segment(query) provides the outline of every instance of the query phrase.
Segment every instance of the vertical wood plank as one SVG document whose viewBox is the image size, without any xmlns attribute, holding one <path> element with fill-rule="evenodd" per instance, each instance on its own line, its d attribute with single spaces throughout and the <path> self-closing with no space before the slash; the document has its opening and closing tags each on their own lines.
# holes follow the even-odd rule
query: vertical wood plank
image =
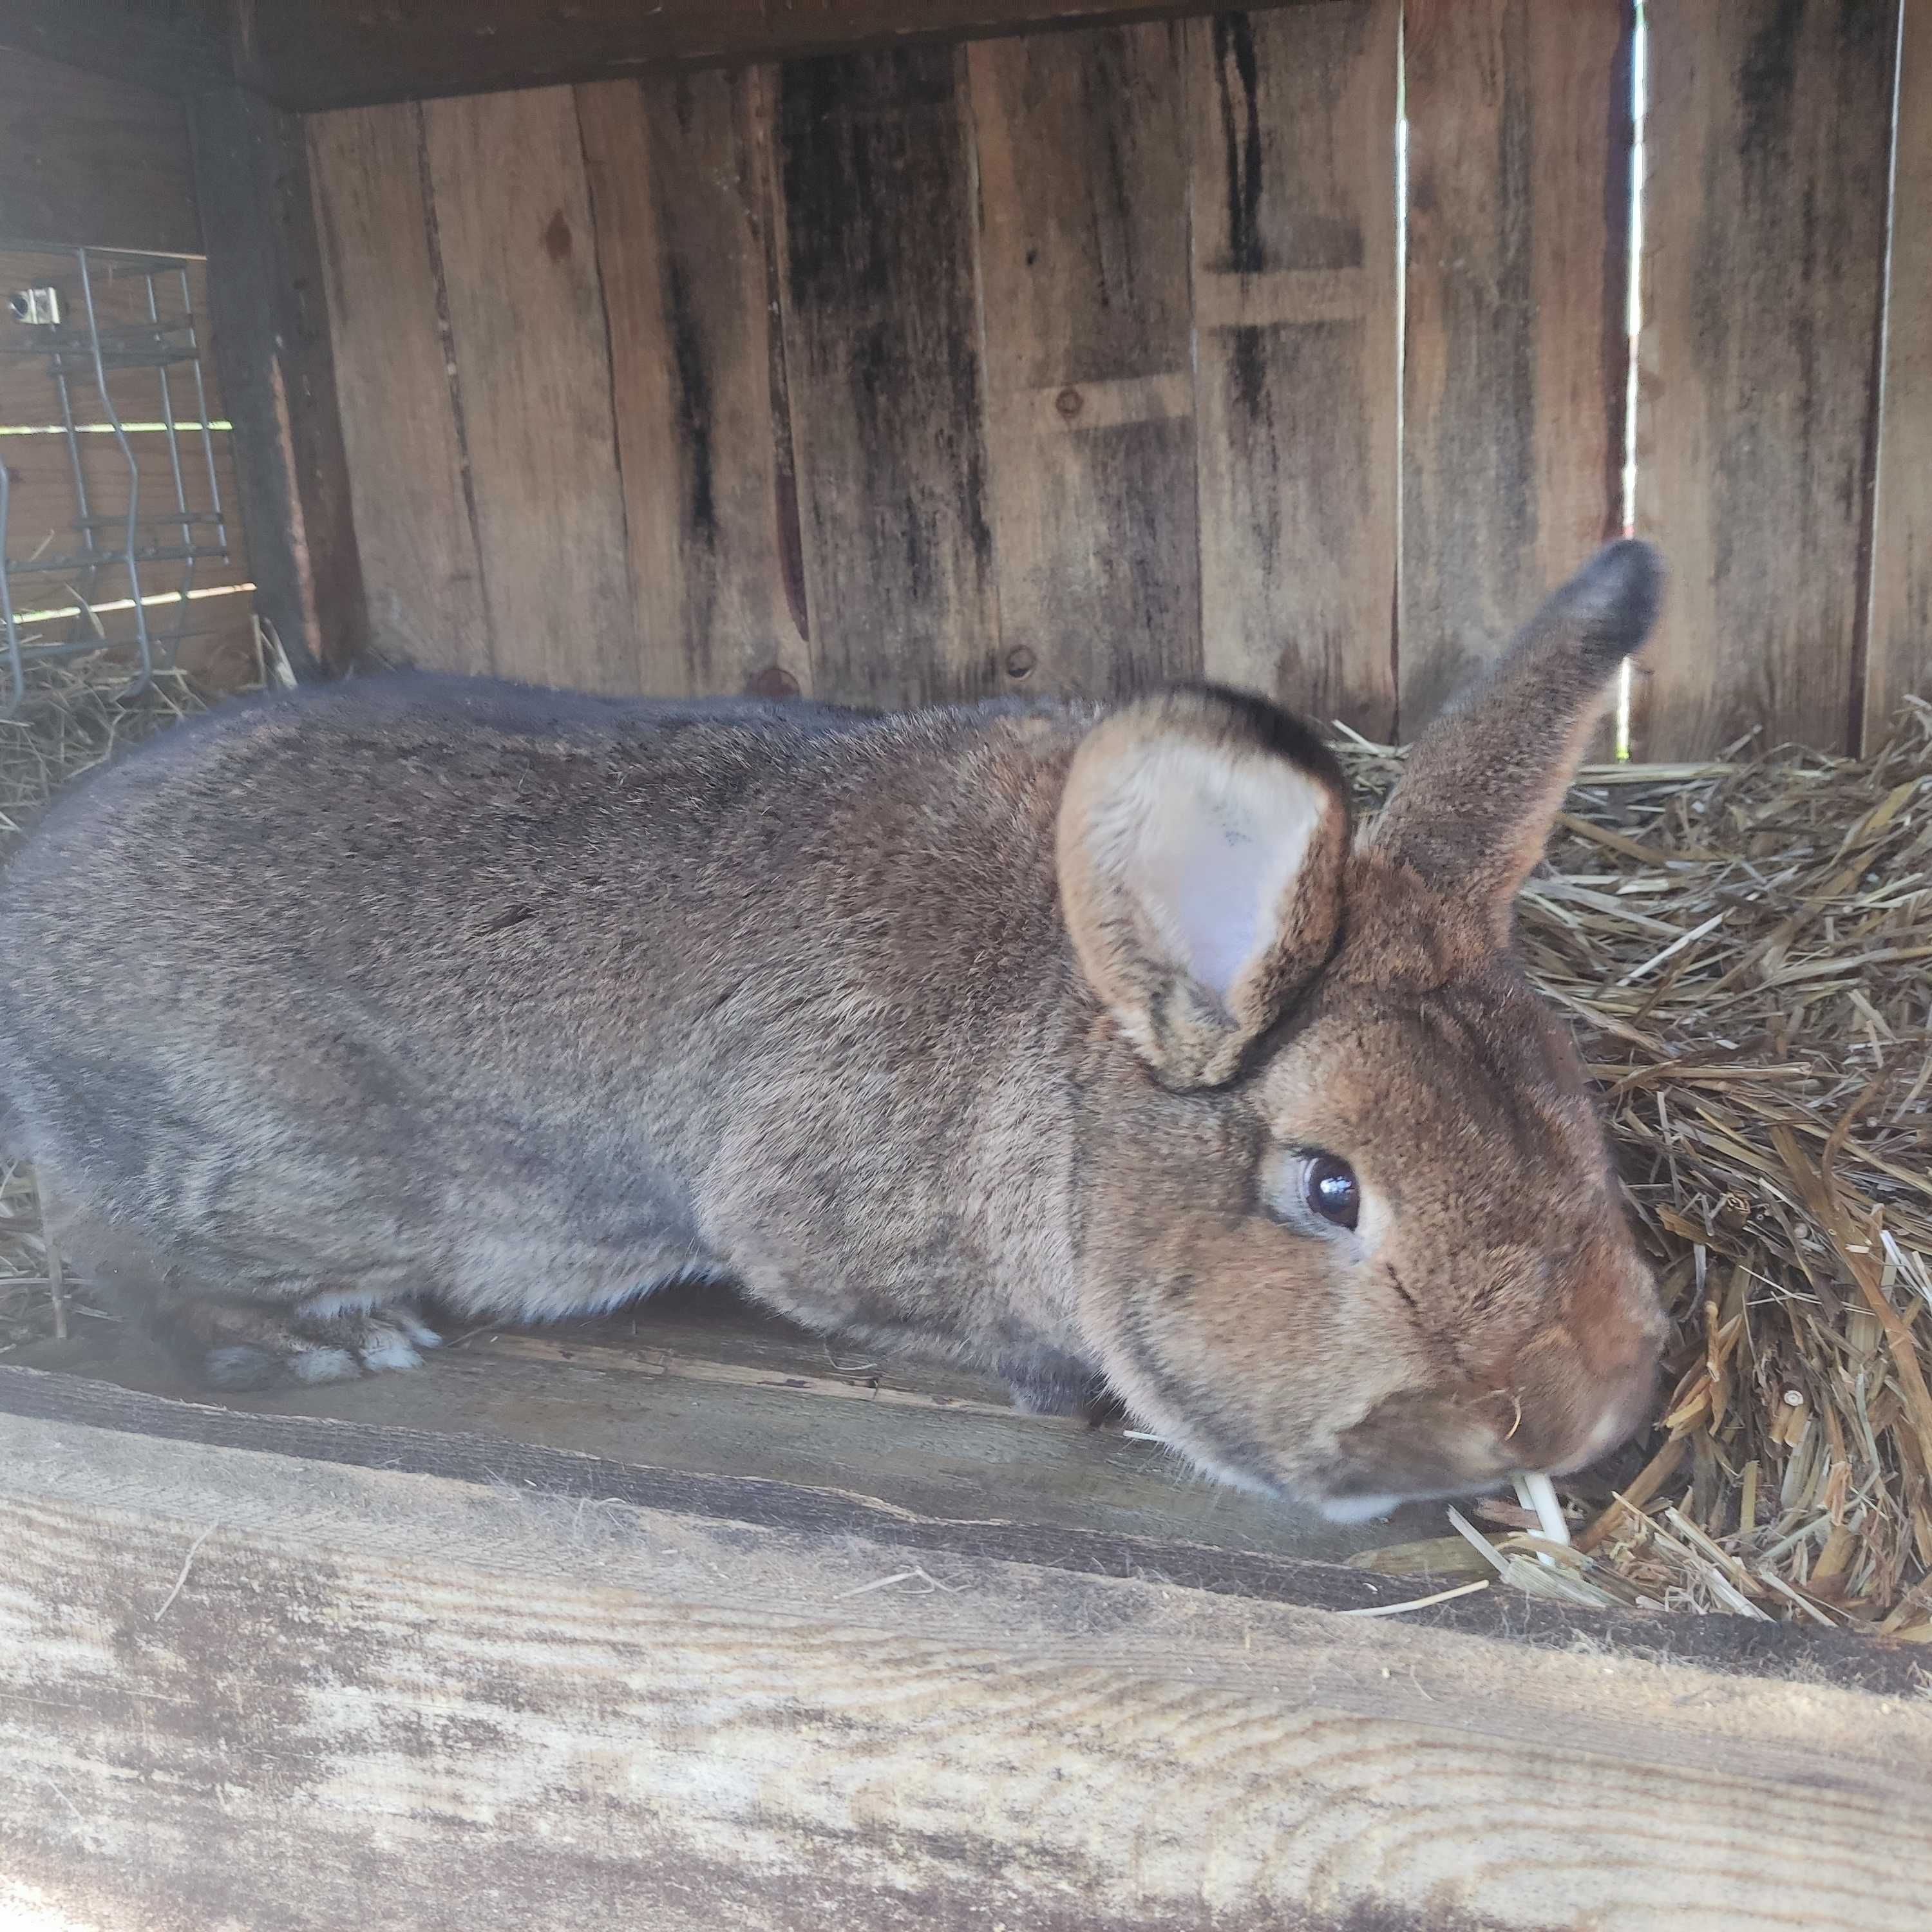
<svg viewBox="0 0 1932 1932">
<path fill-rule="evenodd" d="M 810 690 L 808 632 L 777 291 L 778 269 L 765 79 L 758 70 L 738 70 L 597 84 L 579 89 L 578 103 L 597 229 L 597 252 L 608 314 L 614 388 L 644 688 L 665 694 L 708 694 L 752 689 L 775 696 Z"/>
<path fill-rule="evenodd" d="M 1483 663 L 1494 656 L 1544 593 L 1620 527 L 1628 355 L 1627 316 L 1632 12 L 1628 0 L 1406 0 L 1403 33 L 1408 152 L 1400 663 L 1402 731 L 1412 737 Z"/>
<path fill-rule="evenodd" d="M 1186 151 L 1184 29 L 1174 24 L 981 41 L 968 50 L 979 175 L 991 462 L 1005 682 L 1106 698 L 1201 670 L 1186 177 L 1174 158 Z"/>
<path fill-rule="evenodd" d="M 1852 738 L 1884 253 L 1897 0 L 1677 0 L 1652 12 L 1636 524 L 1664 548 L 1672 580 L 1637 707 L 1638 754 L 1667 759 L 1712 754 L 1756 726 L 1768 742 L 1790 738 L 1842 750 Z"/>
<path fill-rule="evenodd" d="M 1932 6 L 1925 0 L 1905 0 L 1899 78 L 1882 422 L 1880 429 L 1872 599 L 1862 733 L 1868 750 L 1882 743 L 1901 699 L 1908 694 L 1932 694 Z"/>
<path fill-rule="evenodd" d="M 336 392 L 324 281 L 303 131 L 298 118 L 231 86 L 194 96 L 189 115 L 196 189 L 208 249 L 208 284 L 214 346 L 234 437 L 243 518 L 256 586 L 255 603 L 301 675 L 338 674 L 357 661 L 367 641 L 367 616 Z"/>
<path fill-rule="evenodd" d="M 423 108 L 434 220 L 470 467 L 494 668 L 505 675 L 596 690 L 634 691 L 640 680 L 613 410 L 610 363 L 582 145 L 572 91 L 560 88 L 431 101 Z"/>
<path fill-rule="evenodd" d="M 309 118 L 308 132 L 351 493 L 374 649 L 385 658 L 433 669 L 482 673 L 493 663 L 462 443 L 452 387 L 424 188 L 421 109 L 405 106 L 344 111 Z"/>
<path fill-rule="evenodd" d="M 11 243 L 117 248 L 142 251 L 198 253 L 202 246 L 186 113 L 179 96 L 71 68 L 11 46 L 0 50 L 0 235 Z M 0 34 L 13 24 L 0 21 Z"/>
<path fill-rule="evenodd" d="M 1277 696 L 1324 721 L 1337 718 L 1372 736 L 1391 731 L 1396 709 L 1392 632 L 1396 574 L 1397 367 L 1394 174 L 1398 14 L 1396 0 L 1348 0 L 1189 22 L 1202 636 L 1208 675 Z"/>
<path fill-rule="evenodd" d="M 959 48 L 923 46 L 787 64 L 779 73 L 777 156 L 784 223 L 784 296 L 817 695 L 884 704 L 974 697 L 992 688 L 1000 634 L 987 490 L 970 166 Z"/>
</svg>

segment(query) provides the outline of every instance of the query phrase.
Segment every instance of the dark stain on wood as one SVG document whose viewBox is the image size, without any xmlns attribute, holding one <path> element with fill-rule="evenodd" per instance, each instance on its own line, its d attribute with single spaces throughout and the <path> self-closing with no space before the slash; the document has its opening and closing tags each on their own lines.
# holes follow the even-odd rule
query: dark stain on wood
<svg viewBox="0 0 1932 1932">
<path fill-rule="evenodd" d="M 665 300 L 676 375 L 677 423 L 683 444 L 686 518 L 695 539 L 708 548 L 715 548 L 717 536 L 716 510 L 712 494 L 711 422 L 711 382 L 703 340 L 693 312 L 685 262 L 674 255 L 664 263 Z"/>
<path fill-rule="evenodd" d="M 544 250 L 552 261 L 560 263 L 567 259 L 572 252 L 573 239 L 571 226 L 562 211 L 560 209 L 554 212 L 544 229 L 542 238 Z"/>
<path fill-rule="evenodd" d="M 788 65 L 780 74 L 776 164 L 784 212 L 788 391 L 807 453 L 800 490 L 810 601 L 815 610 L 815 695 L 886 702 L 974 696 L 982 686 L 985 640 L 997 634 L 973 260 L 972 216 L 955 50 L 921 48 Z"/>
<path fill-rule="evenodd" d="M 1262 182 L 1262 152 L 1256 56 L 1252 26 L 1246 14 L 1218 14 L 1212 23 L 1216 82 L 1224 141 L 1228 266 L 1236 273 L 1259 272 L 1265 265 L 1258 218 Z"/>
</svg>

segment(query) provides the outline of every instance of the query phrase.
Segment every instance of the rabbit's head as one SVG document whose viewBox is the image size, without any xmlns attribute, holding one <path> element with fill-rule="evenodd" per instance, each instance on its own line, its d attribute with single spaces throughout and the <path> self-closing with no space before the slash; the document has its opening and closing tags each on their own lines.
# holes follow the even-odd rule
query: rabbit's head
<svg viewBox="0 0 1932 1932">
<path fill-rule="evenodd" d="M 1665 1325 L 1652 1276 L 1634 1237 L 1582 1068 L 1566 1031 L 1528 984 L 1511 950 L 1513 898 L 1535 865 L 1624 659 L 1651 628 L 1660 578 L 1653 552 L 1631 542 L 1609 546 L 1544 606 L 1483 682 L 1426 731 L 1380 817 L 1353 833 L 1344 776 L 1313 734 L 1258 701 L 1214 690 L 1162 694 L 1114 712 L 1081 743 L 1060 808 L 1058 861 L 1064 909 L 1083 974 L 1134 1057 L 1097 1055 L 1082 1154 L 1081 1324 L 1129 1407 L 1201 1466 L 1242 1485 L 1306 1497 L 1339 1519 L 1377 1514 L 1400 1500 L 1485 1490 L 1516 1471 L 1571 1472 L 1623 1442 L 1649 1414 Z"/>
</svg>

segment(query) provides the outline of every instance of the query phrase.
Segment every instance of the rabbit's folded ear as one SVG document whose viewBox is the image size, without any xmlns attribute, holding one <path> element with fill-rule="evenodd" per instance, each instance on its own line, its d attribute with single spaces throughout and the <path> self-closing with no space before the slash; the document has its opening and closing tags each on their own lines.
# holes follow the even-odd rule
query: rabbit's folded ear
<svg viewBox="0 0 1932 1932">
<path fill-rule="evenodd" d="M 1058 861 L 1064 913 L 1088 982 L 1159 1078 L 1176 1088 L 1215 1084 L 1233 1076 L 1245 1048 L 1283 1014 L 1328 960 L 1340 925 L 1342 874 L 1350 838 L 1347 784 L 1332 754 L 1304 726 L 1257 699 L 1211 688 L 1168 692 L 1131 704 L 1102 722 L 1083 739 L 1072 763 L 1058 819 Z"/>
<path fill-rule="evenodd" d="M 1619 666 L 1645 643 L 1655 619 L 1662 587 L 1661 563 L 1651 546 L 1632 539 L 1607 545 L 1544 604 L 1486 676 L 1426 729 L 1412 750 L 1403 778 L 1364 839 L 1368 847 L 1412 868 L 1437 890 L 1486 911 L 1499 937 L 1508 934 L 1514 895 L 1541 857 L 1558 811 L 1615 690 Z"/>
</svg>

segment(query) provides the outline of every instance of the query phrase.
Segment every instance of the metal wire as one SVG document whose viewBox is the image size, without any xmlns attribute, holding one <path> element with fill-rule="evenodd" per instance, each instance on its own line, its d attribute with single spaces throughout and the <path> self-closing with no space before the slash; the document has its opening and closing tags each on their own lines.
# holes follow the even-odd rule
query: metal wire
<svg viewBox="0 0 1932 1932">
<path fill-rule="evenodd" d="M 0 661 L 4 675 L 0 716 L 11 715 L 24 697 L 26 670 L 33 664 L 132 646 L 137 665 L 123 696 L 136 697 L 149 687 L 157 670 L 171 668 L 188 628 L 193 592 L 201 563 L 230 561 L 227 512 L 221 500 L 201 356 L 201 339 L 187 266 L 178 258 L 139 258 L 81 248 L 73 250 L 80 309 L 75 323 L 35 324 L 32 346 L 0 350 L 0 355 L 44 358 L 55 386 L 74 492 L 76 554 L 8 559 L 8 479 L 0 473 Z M 154 371 L 173 502 L 143 517 L 140 462 L 109 382 L 110 372 L 143 369 Z M 90 380 L 127 474 L 127 505 L 109 515 L 98 510 L 84 460 L 72 389 L 74 379 Z M 59 641 L 22 638 L 11 579 L 28 576 L 76 578 L 83 587 L 73 590 L 80 608 Z M 170 371 L 184 370 L 193 385 L 208 506 L 194 506 Z M 126 573 L 134 637 L 124 644 L 106 638 L 96 612 L 102 573 L 117 568 Z M 144 283 L 146 316 L 133 322 L 105 322 L 96 296 L 96 282 L 140 277 Z M 175 604 L 172 625 L 150 624 L 143 572 L 179 566 L 173 592 L 154 593 L 152 601 Z M 160 296 L 164 285 L 179 291 L 180 314 L 167 314 Z"/>
</svg>

